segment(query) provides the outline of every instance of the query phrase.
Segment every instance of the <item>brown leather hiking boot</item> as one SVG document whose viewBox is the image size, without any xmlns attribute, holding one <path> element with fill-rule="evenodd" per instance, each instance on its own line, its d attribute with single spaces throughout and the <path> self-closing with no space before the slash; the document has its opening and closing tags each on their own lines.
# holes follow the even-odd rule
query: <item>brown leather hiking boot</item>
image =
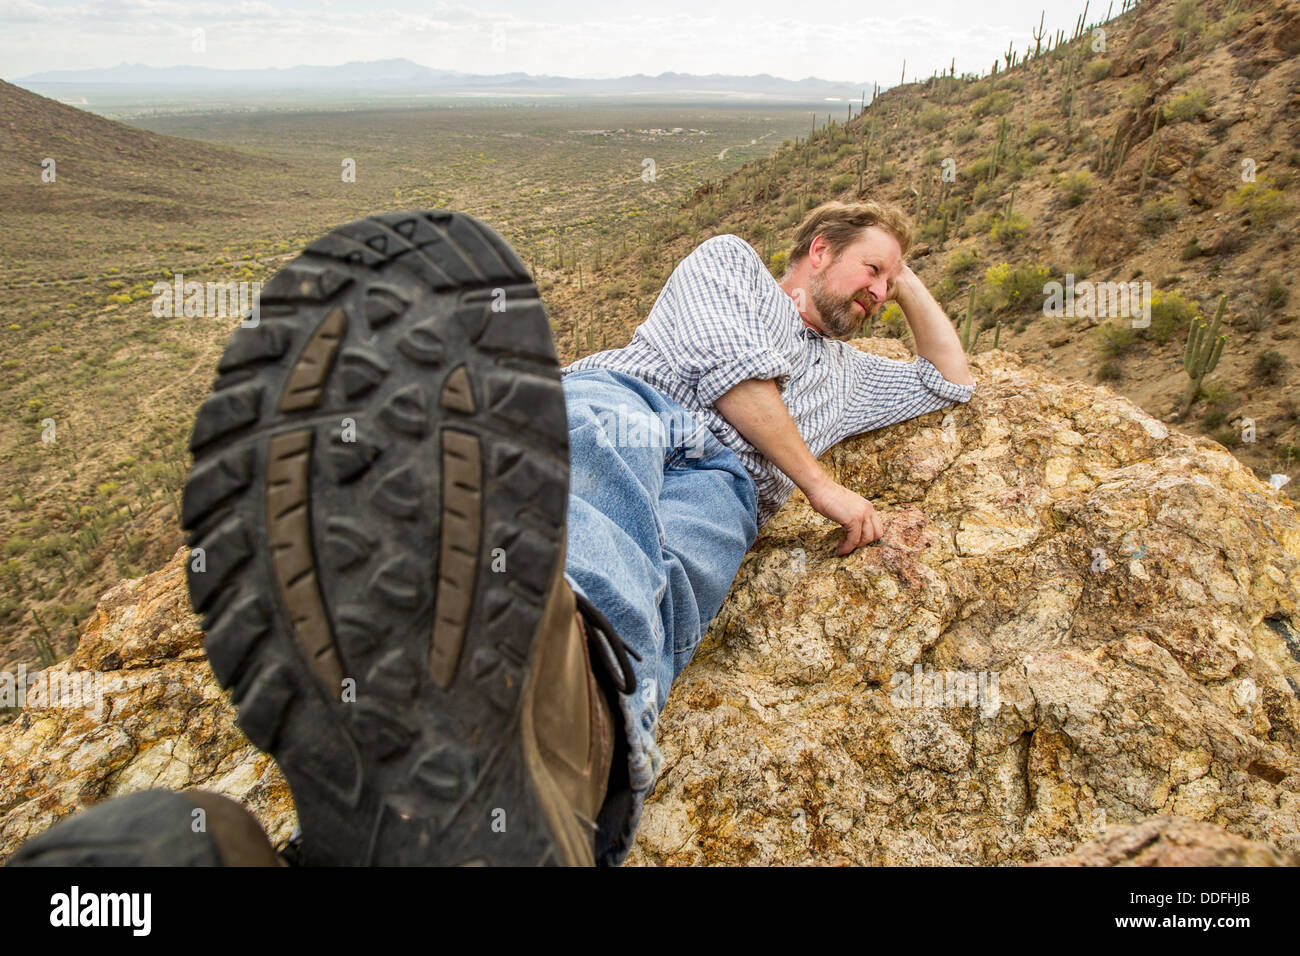
<svg viewBox="0 0 1300 956">
<path fill-rule="evenodd" d="M 523 693 L 525 746 L 531 773 L 536 781 L 542 781 L 543 804 L 554 831 L 565 834 L 564 853 L 570 862 L 594 866 L 593 836 L 596 826 L 595 821 L 606 796 L 614 750 L 616 725 L 612 706 L 593 671 L 589 644 L 593 639 L 578 612 L 574 594 L 562 577 L 554 586 L 536 649 L 536 658 Z"/>
<path fill-rule="evenodd" d="M 563 580 L 569 469 L 567 413 L 549 320 L 527 268 L 500 235 L 470 216 L 448 210 L 393 212 L 347 224 L 313 242 L 262 288 L 259 311 L 234 332 L 190 438 L 195 460 L 182 500 L 182 520 L 196 554 L 187 569 L 191 600 L 203 619 L 209 662 L 238 710 L 238 724 L 254 744 L 274 757 L 293 790 L 302 836 L 296 859 L 303 865 L 576 864 L 594 861 L 592 820 L 598 817 L 620 736 L 607 696 L 636 687 L 626 646 Z M 575 625 L 575 600 L 588 626 Z"/>
<path fill-rule="evenodd" d="M 223 866 L 282 866 L 288 864 L 275 853 L 259 823 L 246 808 L 235 801 L 222 795 L 205 791 L 188 791 L 183 794 L 187 800 L 204 813 L 204 824 L 214 843 Z"/>
</svg>

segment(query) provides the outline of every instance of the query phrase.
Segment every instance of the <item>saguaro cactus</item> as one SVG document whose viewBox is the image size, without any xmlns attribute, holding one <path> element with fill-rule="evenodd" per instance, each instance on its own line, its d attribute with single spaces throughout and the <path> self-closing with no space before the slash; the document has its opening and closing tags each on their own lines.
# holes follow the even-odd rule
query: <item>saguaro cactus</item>
<svg viewBox="0 0 1300 956">
<path fill-rule="evenodd" d="M 979 330 L 975 325 L 975 289 L 973 285 L 970 291 L 966 323 L 962 330 L 960 337 L 964 351 L 968 354 L 973 354 L 979 337 Z"/>
<path fill-rule="evenodd" d="M 1083 13 L 1079 16 L 1072 39 L 1077 39 L 1084 35 L 1087 23 L 1086 18 L 1090 4 L 1090 0 L 1087 0 Z"/>
<path fill-rule="evenodd" d="M 992 150 L 987 177 L 987 182 L 992 182 L 998 172 L 1006 152 L 1007 140 L 1007 121 L 1004 116 L 999 122 L 997 136 Z"/>
<path fill-rule="evenodd" d="M 1143 166 L 1139 184 L 1138 197 L 1141 198 L 1144 193 L 1148 178 L 1154 169 L 1156 159 L 1158 155 L 1160 146 L 1160 125 L 1163 107 L 1156 105 L 1151 140 L 1147 158 Z"/>
<path fill-rule="evenodd" d="M 1182 412 L 1184 416 L 1195 401 L 1205 376 L 1217 367 L 1227 335 L 1219 333 L 1220 322 L 1226 306 L 1227 294 L 1221 297 L 1215 314 L 1208 328 L 1200 318 L 1195 319 L 1190 328 L 1184 356 L 1184 367 L 1191 380 L 1184 398 Z"/>
</svg>

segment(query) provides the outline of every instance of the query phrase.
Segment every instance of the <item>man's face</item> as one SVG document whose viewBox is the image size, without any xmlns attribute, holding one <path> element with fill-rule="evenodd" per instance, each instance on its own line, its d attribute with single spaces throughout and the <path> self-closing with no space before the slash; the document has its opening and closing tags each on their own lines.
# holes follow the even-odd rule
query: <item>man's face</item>
<svg viewBox="0 0 1300 956">
<path fill-rule="evenodd" d="M 896 239 L 883 229 L 873 226 L 864 230 L 863 236 L 843 249 L 839 255 L 832 260 L 827 246 L 820 266 L 814 268 L 808 280 L 808 291 L 817 314 L 807 318 L 825 334 L 836 339 L 846 339 L 855 335 L 888 295 L 888 283 L 899 275 L 902 269 L 901 249 Z"/>
</svg>

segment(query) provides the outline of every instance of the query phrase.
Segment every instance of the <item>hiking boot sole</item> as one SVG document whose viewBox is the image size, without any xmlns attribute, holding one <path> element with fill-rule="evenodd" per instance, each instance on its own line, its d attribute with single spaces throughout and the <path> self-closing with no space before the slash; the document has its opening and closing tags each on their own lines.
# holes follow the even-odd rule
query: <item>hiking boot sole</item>
<svg viewBox="0 0 1300 956">
<path fill-rule="evenodd" d="M 236 330 L 218 366 L 215 388 L 198 412 L 191 441 L 195 462 L 184 491 L 182 520 L 193 548 L 187 577 L 193 606 L 202 615 L 210 666 L 237 706 L 239 726 L 255 745 L 275 758 L 290 784 L 302 827 L 304 864 L 590 863 L 590 846 L 564 817 L 537 760 L 524 699 L 535 640 L 562 581 L 569 456 L 565 407 L 549 321 L 526 266 L 497 233 L 467 215 L 442 210 L 388 214 L 350 223 L 317 240 L 264 286 L 259 311 Z"/>
</svg>

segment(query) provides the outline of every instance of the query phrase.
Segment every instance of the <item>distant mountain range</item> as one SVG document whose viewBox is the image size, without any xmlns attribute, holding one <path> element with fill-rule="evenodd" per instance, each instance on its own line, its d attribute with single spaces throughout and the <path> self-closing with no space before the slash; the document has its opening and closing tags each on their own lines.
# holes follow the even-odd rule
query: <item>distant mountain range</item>
<svg viewBox="0 0 1300 956">
<path fill-rule="evenodd" d="M 577 78 L 516 72 L 483 75 L 428 68 L 405 58 L 331 65 L 264 69 L 221 69 L 197 66 L 154 67 L 124 63 L 112 68 L 49 71 L 21 77 L 15 82 L 28 88 L 112 85 L 177 89 L 196 88 L 213 91 L 350 89 L 454 92 L 573 93 L 728 93 L 814 99 L 858 100 L 873 84 L 832 81 L 811 77 L 794 81 L 765 74 L 746 76 L 715 74 L 701 75 L 667 72 L 654 76 L 641 74 L 605 79 Z"/>
</svg>

